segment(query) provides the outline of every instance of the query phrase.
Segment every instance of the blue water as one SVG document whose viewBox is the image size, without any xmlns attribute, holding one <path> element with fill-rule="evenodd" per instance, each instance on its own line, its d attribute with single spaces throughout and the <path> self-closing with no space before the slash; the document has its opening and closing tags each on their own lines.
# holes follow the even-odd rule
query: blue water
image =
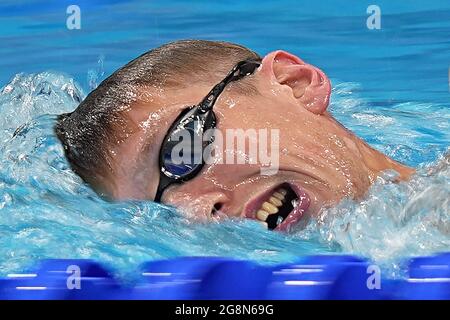
<svg viewBox="0 0 450 320">
<path fill-rule="evenodd" d="M 391 2 L 377 0 L 382 12 L 382 30 L 368 30 L 366 26 L 366 9 L 371 1 L 334 1 L 322 4 L 317 1 L 281 1 L 260 3 L 247 0 L 223 4 L 206 1 L 75 1 L 81 8 L 82 30 L 67 30 L 65 10 L 72 1 L 6 1 L 0 4 L 0 143 L 0 274 L 24 270 L 41 258 L 95 258 L 110 264 L 120 273 L 127 273 L 143 261 L 185 255 L 219 255 L 250 259 L 265 263 L 291 261 L 307 253 L 348 252 L 365 256 L 380 264 L 393 276 L 401 274 L 403 257 L 450 250 L 450 177 L 449 160 L 443 158 L 450 145 L 450 95 L 449 88 L 450 44 L 450 3 L 443 1 Z M 363 202 L 344 201 L 337 207 L 322 213 L 320 219 L 289 235 L 266 231 L 254 222 L 237 220 L 207 224 L 191 223 L 180 213 L 171 208 L 148 202 L 107 203 L 99 198 L 70 171 L 52 129 L 55 114 L 72 110 L 104 78 L 133 58 L 154 47 L 170 41 L 187 38 L 216 39 L 240 43 L 263 55 L 275 49 L 285 49 L 322 68 L 333 81 L 331 110 L 335 117 L 373 146 L 397 160 L 418 168 L 418 174 L 408 183 L 392 184 L 388 173 L 377 182 Z"/>
</svg>

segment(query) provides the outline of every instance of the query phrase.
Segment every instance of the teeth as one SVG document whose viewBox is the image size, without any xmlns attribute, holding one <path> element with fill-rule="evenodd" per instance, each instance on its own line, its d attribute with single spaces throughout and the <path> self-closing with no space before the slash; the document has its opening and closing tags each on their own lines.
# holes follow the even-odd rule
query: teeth
<svg viewBox="0 0 450 320">
<path fill-rule="evenodd" d="M 283 202 L 285 202 L 285 196 L 287 193 L 286 189 L 280 188 L 272 194 L 272 195 L 267 201 L 263 202 L 260 209 L 256 213 L 256 218 L 261 222 L 267 226 L 265 222 L 270 214 L 275 214 L 279 211 L 278 208 L 283 206 Z M 277 225 L 283 221 L 283 218 L 280 216 L 277 221 Z"/>
<path fill-rule="evenodd" d="M 278 200 L 283 201 L 285 199 L 283 194 L 282 194 L 278 192 L 274 192 L 272 196 L 273 197 L 277 198 Z"/>
<path fill-rule="evenodd" d="M 272 204 L 268 202 L 264 202 L 262 205 L 262 209 L 263 209 L 269 213 L 272 214 L 274 214 L 278 212 L 278 208 Z"/>
<path fill-rule="evenodd" d="M 272 196 L 271 198 L 270 196 L 269 202 L 274 205 L 278 207 L 281 207 L 282 206 L 282 202 L 281 200 L 276 198 Z"/>
<path fill-rule="evenodd" d="M 265 222 L 260 221 L 260 224 L 264 227 L 262 228 L 268 229 L 268 224 Z"/>
<path fill-rule="evenodd" d="M 258 210 L 256 215 L 257 219 L 261 220 L 262 221 L 266 221 L 266 220 L 269 215 L 269 213 L 263 210 Z"/>
</svg>

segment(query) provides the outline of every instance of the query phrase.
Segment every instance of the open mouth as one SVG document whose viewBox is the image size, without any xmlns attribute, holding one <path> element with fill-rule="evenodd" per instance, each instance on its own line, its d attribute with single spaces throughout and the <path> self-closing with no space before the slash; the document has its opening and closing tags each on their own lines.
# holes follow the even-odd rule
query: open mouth
<svg viewBox="0 0 450 320">
<path fill-rule="evenodd" d="M 288 231 L 291 227 L 293 225 L 298 222 L 310 205 L 310 198 L 301 188 L 285 183 L 261 195 L 247 205 L 245 211 L 246 217 L 261 221 L 270 230 Z"/>
</svg>

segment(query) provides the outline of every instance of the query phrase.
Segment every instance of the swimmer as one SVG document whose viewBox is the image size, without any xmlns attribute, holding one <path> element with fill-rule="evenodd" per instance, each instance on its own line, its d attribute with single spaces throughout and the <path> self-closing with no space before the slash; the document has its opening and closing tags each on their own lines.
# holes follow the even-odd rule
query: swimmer
<svg viewBox="0 0 450 320">
<path fill-rule="evenodd" d="M 197 40 L 186 40 L 167 44 L 143 54 L 115 72 L 90 93 L 74 112 L 60 116 L 54 130 L 63 145 L 66 156 L 73 170 L 99 194 L 113 200 L 139 199 L 156 201 L 177 207 L 195 217 L 233 216 L 259 220 L 270 230 L 288 230 L 301 220 L 316 216 L 322 209 L 336 204 L 345 197 L 356 199 L 362 198 L 370 186 L 383 171 L 394 170 L 398 175 L 398 180 L 408 179 L 414 170 L 393 160 L 374 149 L 343 126 L 327 111 L 332 86 L 324 72 L 293 54 L 279 50 L 271 52 L 262 58 L 249 49 L 232 43 Z M 175 163 L 168 158 L 174 147 L 173 134 L 192 125 L 198 119 L 196 133 L 214 129 L 224 132 L 228 129 L 266 128 L 279 130 L 279 162 L 276 174 L 261 175 L 261 165 L 257 163 L 228 164 L 221 161 L 210 161 L 192 165 Z M 235 144 L 226 148 L 223 154 L 247 154 L 247 148 Z"/>
</svg>

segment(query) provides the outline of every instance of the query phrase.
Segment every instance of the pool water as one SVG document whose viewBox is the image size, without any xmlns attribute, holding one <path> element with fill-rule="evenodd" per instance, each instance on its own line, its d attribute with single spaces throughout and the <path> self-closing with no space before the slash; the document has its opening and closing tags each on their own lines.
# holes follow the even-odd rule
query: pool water
<svg viewBox="0 0 450 320">
<path fill-rule="evenodd" d="M 377 1 L 382 13 L 380 30 L 368 30 L 366 25 L 368 1 L 339 1 L 322 4 L 317 1 L 282 1 L 262 3 L 244 0 L 231 4 L 218 4 L 205 1 L 76 1 L 81 8 L 82 30 L 67 30 L 66 23 L 68 1 L 7 1 L 0 3 L 0 133 L 0 275 L 24 270 L 41 258 L 94 258 L 109 264 L 120 274 L 126 274 L 143 261 L 187 255 L 224 256 L 249 259 L 264 263 L 291 262 L 301 256 L 319 253 L 344 252 L 365 256 L 379 264 L 392 276 L 401 276 L 404 257 L 450 250 L 450 170 L 448 152 L 450 137 L 449 44 L 450 24 L 450 4 L 443 1 L 421 2 L 405 4 Z M 397 160 L 418 168 L 418 174 L 408 183 L 395 184 L 391 182 L 392 172 L 380 177 L 362 202 L 345 200 L 335 208 L 323 212 L 319 219 L 288 235 L 267 231 L 252 221 L 232 220 L 221 223 L 192 223 L 174 209 L 147 201 L 108 203 L 99 198 L 70 170 L 52 130 L 56 114 L 72 110 L 104 78 L 133 58 L 154 47 L 170 41 L 188 38 L 225 40 L 245 45 L 263 55 L 275 49 L 288 50 L 323 69 L 332 80 L 333 89 L 330 109 L 336 118 L 376 148 Z"/>
</svg>

